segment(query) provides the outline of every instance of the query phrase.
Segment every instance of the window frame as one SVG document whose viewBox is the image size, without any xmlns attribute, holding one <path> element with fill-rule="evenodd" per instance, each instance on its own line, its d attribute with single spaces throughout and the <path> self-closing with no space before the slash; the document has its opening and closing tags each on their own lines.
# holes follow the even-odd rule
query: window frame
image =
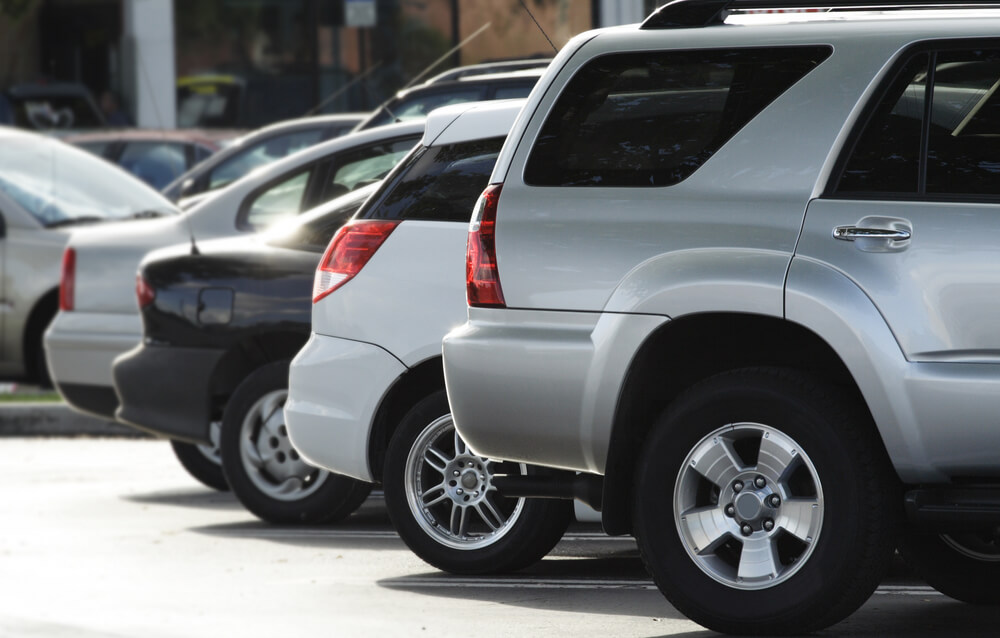
<svg viewBox="0 0 1000 638">
<path fill-rule="evenodd" d="M 933 103 L 935 82 L 934 71 L 938 53 L 968 51 L 979 49 L 991 49 L 1000 51 L 1000 37 L 936 40 L 928 40 L 915 43 L 901 50 L 894 59 L 889 70 L 865 105 L 841 148 L 822 192 L 819 198 L 834 200 L 977 203 L 1000 203 L 1000 194 L 926 193 L 927 169 L 929 136 L 931 123 L 927 111 Z M 923 54 L 928 54 L 928 90 L 925 95 L 924 111 L 921 123 L 921 139 L 919 145 L 917 192 L 871 192 L 838 190 L 848 165 L 883 101 L 906 67 L 913 58 Z"/>
</svg>

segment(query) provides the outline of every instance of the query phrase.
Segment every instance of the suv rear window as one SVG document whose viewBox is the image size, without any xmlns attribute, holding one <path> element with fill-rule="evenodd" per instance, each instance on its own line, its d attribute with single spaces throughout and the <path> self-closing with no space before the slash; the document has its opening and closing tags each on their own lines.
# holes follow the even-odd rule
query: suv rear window
<svg viewBox="0 0 1000 638">
<path fill-rule="evenodd" d="M 525 167 L 525 182 L 537 186 L 670 186 L 688 177 L 765 107 L 830 55 L 828 46 L 795 47 L 627 53 L 602 56 L 590 61 L 569 81 L 546 120 Z"/>
<path fill-rule="evenodd" d="M 393 177 L 388 178 L 382 190 L 371 198 L 358 217 L 368 219 L 399 219 L 468 222 L 477 199 L 488 184 L 489 178 L 505 138 L 498 137 L 487 139 L 420 149 L 404 162 Z"/>
</svg>

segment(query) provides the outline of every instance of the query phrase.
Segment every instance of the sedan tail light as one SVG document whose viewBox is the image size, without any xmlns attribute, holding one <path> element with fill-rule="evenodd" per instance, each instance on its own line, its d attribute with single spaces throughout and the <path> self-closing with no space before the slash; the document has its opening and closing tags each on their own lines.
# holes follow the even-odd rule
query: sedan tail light
<svg viewBox="0 0 1000 638">
<path fill-rule="evenodd" d="M 138 304 L 140 310 L 151 304 L 155 299 L 155 290 L 143 276 L 141 272 L 138 272 L 136 276 L 136 293 Z"/>
<path fill-rule="evenodd" d="M 467 300 L 469 306 L 502 308 L 506 307 L 498 272 L 495 239 L 495 226 L 498 205 L 502 184 L 489 185 L 476 203 L 471 222 L 467 246 Z"/>
<path fill-rule="evenodd" d="M 74 248 L 67 248 L 64 252 L 62 260 L 59 294 L 59 309 L 63 311 L 72 311 L 74 308 L 76 254 Z"/>
<path fill-rule="evenodd" d="M 349 223 L 341 228 L 332 240 L 322 258 L 315 274 L 313 292 L 313 303 L 317 302 L 341 286 L 357 274 L 367 263 L 400 222 L 396 220 L 360 220 Z"/>
</svg>

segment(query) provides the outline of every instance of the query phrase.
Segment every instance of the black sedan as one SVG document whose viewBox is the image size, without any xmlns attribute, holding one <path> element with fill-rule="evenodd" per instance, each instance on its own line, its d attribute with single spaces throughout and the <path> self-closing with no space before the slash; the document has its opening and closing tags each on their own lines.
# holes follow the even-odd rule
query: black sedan
<svg viewBox="0 0 1000 638">
<path fill-rule="evenodd" d="M 273 522 L 327 522 L 348 516 L 367 496 L 370 486 L 305 465 L 290 443 L 283 421 L 289 362 L 310 336 L 312 282 L 318 261 L 336 231 L 347 222 L 377 185 L 372 185 L 332 201 L 256 238 L 237 238 L 179 245 L 151 253 L 143 262 L 137 278 L 137 295 L 143 322 L 143 343 L 116 359 L 112 370 L 120 404 L 116 416 L 120 421 L 171 439 L 177 456 L 186 469 L 205 484 L 218 489 L 230 487 L 245 506 L 257 516 Z"/>
</svg>

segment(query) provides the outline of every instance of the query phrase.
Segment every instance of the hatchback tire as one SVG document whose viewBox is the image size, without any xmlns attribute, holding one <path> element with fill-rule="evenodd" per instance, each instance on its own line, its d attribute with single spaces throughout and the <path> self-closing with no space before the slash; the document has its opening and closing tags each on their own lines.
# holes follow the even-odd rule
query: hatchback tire
<svg viewBox="0 0 1000 638">
<path fill-rule="evenodd" d="M 682 393 L 660 416 L 646 442 L 637 469 L 633 508 L 634 532 L 645 563 L 662 593 L 683 614 L 712 630 L 736 634 L 788 634 L 815 631 L 843 619 L 867 600 L 886 572 L 892 556 L 901 500 L 896 480 L 867 412 L 855 398 L 792 370 L 761 368 L 732 371 L 703 380 Z"/>
<path fill-rule="evenodd" d="M 457 574 L 478 574 L 508 572 L 526 567 L 540 560 L 558 543 L 570 522 L 573 510 L 571 500 L 505 498 L 498 495 L 491 483 L 494 474 L 536 473 L 542 470 L 524 464 L 495 462 L 472 452 L 459 437 L 452 421 L 445 391 L 440 390 L 419 401 L 405 416 L 392 438 L 386 455 L 383 484 L 387 509 L 396 530 L 410 549 L 425 561 L 441 570 Z"/>
<path fill-rule="evenodd" d="M 221 451 L 223 471 L 235 495 L 248 510 L 263 520 L 278 524 L 335 522 L 346 518 L 360 506 L 370 492 L 371 485 L 307 465 L 291 444 L 284 422 L 283 407 L 287 397 L 289 360 L 265 364 L 249 375 L 234 391 L 224 410 L 221 435 Z"/>
</svg>

